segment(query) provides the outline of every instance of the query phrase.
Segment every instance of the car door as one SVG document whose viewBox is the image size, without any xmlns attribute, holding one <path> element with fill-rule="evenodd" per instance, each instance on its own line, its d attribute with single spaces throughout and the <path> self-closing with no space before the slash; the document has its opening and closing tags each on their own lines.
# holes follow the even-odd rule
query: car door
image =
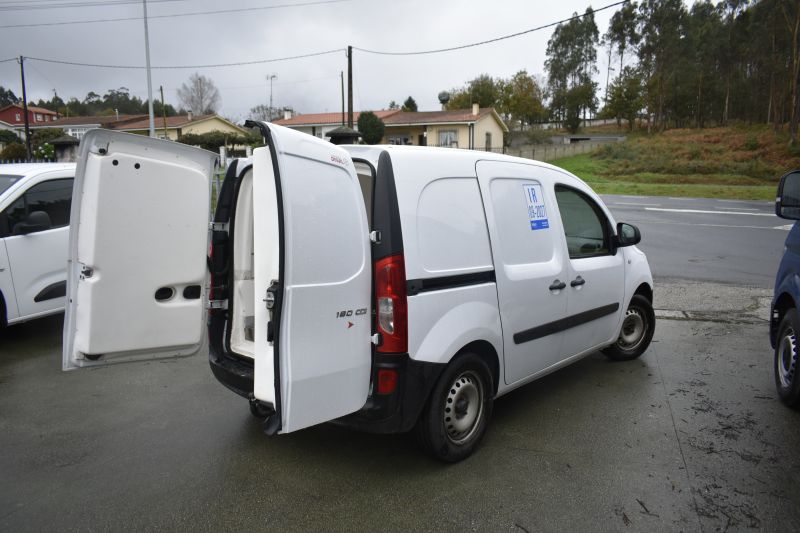
<svg viewBox="0 0 800 533">
<path fill-rule="evenodd" d="M 624 259 L 622 253 L 616 253 L 612 243 L 613 227 L 607 215 L 590 193 L 574 185 L 556 184 L 555 193 L 568 256 L 568 314 L 573 326 L 564 333 L 563 350 L 567 357 L 607 344 L 617 337 L 624 303 Z"/>
<path fill-rule="evenodd" d="M 505 380 L 510 384 L 545 371 L 562 359 L 562 325 L 567 312 L 568 289 L 566 283 L 568 274 L 561 225 L 558 217 L 551 183 L 553 171 L 532 165 L 480 161 L 476 168 L 487 218 L 496 278 L 503 337 Z"/>
<path fill-rule="evenodd" d="M 46 314 L 62 309 L 65 303 L 67 255 L 70 207 L 73 187 L 73 178 L 62 175 L 54 176 L 50 173 L 30 186 L 0 214 L 3 235 L 16 296 L 19 318 L 24 319 Z M 40 230 L 25 233 L 20 230 L 28 214 L 39 211 L 46 213 L 51 226 Z"/>
<path fill-rule="evenodd" d="M 15 295 L 12 281 L 10 268 L 4 240 L 0 238 L 0 327 L 4 326 L 3 321 L 7 321 L 14 320 L 18 315 Z"/>
<path fill-rule="evenodd" d="M 255 341 L 254 382 L 256 398 L 275 407 L 277 430 L 287 432 L 354 412 L 367 400 L 371 359 L 369 238 L 365 211 L 356 172 L 348 154 L 330 143 L 284 128 L 263 124 L 269 146 L 254 152 L 254 207 Z M 210 152 L 167 141 L 94 129 L 83 139 L 77 172 L 72 217 L 78 223 L 71 236 L 63 369 L 150 358 L 190 355 L 203 350 L 209 192 L 216 156 Z"/>
</svg>

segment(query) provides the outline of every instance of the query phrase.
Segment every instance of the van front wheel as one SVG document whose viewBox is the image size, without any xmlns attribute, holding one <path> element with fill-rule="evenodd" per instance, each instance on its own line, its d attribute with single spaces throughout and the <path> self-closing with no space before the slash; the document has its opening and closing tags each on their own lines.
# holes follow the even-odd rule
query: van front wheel
<svg viewBox="0 0 800 533">
<path fill-rule="evenodd" d="M 780 324 L 774 354 L 774 369 L 775 379 L 778 395 L 782 402 L 789 407 L 800 407 L 800 347 L 798 343 L 798 332 L 800 332 L 800 322 L 797 311 L 792 308 L 787 311 Z"/>
<path fill-rule="evenodd" d="M 640 294 L 636 294 L 632 298 L 625 314 L 619 336 L 615 343 L 601 351 L 610 359 L 617 361 L 631 360 L 637 358 L 648 348 L 653 336 L 655 328 L 655 315 L 650 301 Z"/>
<path fill-rule="evenodd" d="M 417 424 L 416 430 L 420 444 L 432 455 L 438 459 L 449 462 L 457 462 L 469 456 L 477 446 L 485 433 L 492 412 L 493 384 L 490 370 L 482 358 L 473 353 L 466 353 L 455 359 L 445 370 L 440 377 Z"/>
</svg>

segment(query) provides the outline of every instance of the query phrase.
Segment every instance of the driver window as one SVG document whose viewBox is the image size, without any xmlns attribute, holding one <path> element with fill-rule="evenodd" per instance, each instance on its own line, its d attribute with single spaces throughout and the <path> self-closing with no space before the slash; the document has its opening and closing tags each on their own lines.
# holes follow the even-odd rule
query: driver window
<svg viewBox="0 0 800 533">
<path fill-rule="evenodd" d="M 575 259 L 610 254 L 608 223 L 605 216 L 599 207 L 583 193 L 569 187 L 558 185 L 555 190 L 558 205 L 560 212 L 570 259 Z"/>
</svg>

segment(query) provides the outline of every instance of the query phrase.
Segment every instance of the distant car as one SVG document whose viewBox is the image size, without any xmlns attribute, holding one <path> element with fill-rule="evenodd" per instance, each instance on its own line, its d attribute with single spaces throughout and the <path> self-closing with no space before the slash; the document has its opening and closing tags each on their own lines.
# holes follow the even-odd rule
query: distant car
<svg viewBox="0 0 800 533">
<path fill-rule="evenodd" d="M 778 395 L 783 403 L 792 407 L 800 407 L 800 373 L 798 357 L 799 350 L 800 318 L 798 314 L 798 302 L 800 302 L 800 224 L 795 223 L 790 231 L 785 244 L 784 254 L 777 272 L 771 313 L 770 336 L 774 352 L 774 372 Z M 780 182 L 776 199 L 776 213 L 779 217 L 792 220 L 800 220 L 800 170 L 796 170 L 783 176 Z"/>
<path fill-rule="evenodd" d="M 0 327 L 64 311 L 65 302 L 66 273 L 71 201 L 75 167 L 75 163 L 0 164 Z"/>
</svg>

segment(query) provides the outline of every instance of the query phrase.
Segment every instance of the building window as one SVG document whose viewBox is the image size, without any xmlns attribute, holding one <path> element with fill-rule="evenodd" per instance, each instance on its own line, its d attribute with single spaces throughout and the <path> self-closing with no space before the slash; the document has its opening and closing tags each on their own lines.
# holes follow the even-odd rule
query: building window
<svg viewBox="0 0 800 533">
<path fill-rule="evenodd" d="M 16 113 L 15 116 L 15 120 L 18 122 L 22 121 L 21 120 L 21 115 L 20 113 Z"/>
<path fill-rule="evenodd" d="M 492 135 L 490 132 L 486 132 L 485 137 L 485 150 L 487 151 L 491 151 L 492 149 Z"/>
<path fill-rule="evenodd" d="M 37 122 L 41 122 L 42 120 L 42 115 L 38 113 L 37 112 L 34 116 L 34 120 Z"/>
<path fill-rule="evenodd" d="M 71 128 L 67 129 L 67 134 L 79 140 L 83 139 L 82 138 L 88 130 L 87 128 Z"/>
<path fill-rule="evenodd" d="M 49 117 L 50 119 L 49 115 L 46 115 L 44 116 L 45 122 L 49 122 Z"/>
<path fill-rule="evenodd" d="M 393 135 L 388 137 L 388 143 L 392 145 L 409 145 L 411 144 L 410 140 L 408 136 L 398 135 Z"/>
<path fill-rule="evenodd" d="M 441 130 L 438 132 L 439 142 L 439 146 L 454 147 L 458 147 L 458 134 L 457 130 Z"/>
</svg>

